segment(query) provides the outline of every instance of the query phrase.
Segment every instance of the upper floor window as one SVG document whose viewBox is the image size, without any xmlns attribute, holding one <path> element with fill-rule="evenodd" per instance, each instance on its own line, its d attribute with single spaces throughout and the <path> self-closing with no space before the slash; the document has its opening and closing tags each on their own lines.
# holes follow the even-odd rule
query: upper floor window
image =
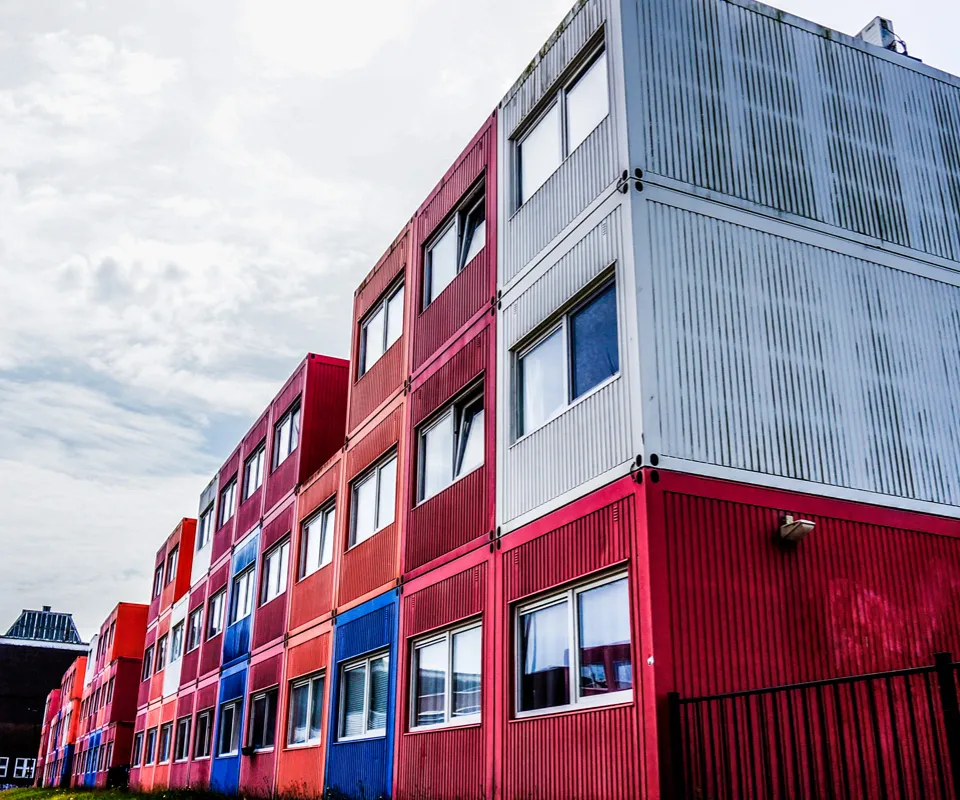
<svg viewBox="0 0 960 800">
<path fill-rule="evenodd" d="M 290 543 L 288 539 L 281 544 L 273 548 L 264 558 L 262 573 L 261 604 L 269 602 L 285 592 L 287 585 Z"/>
<path fill-rule="evenodd" d="M 609 113 L 609 94 L 605 51 L 600 51 L 573 79 L 562 86 L 551 106 L 529 130 L 519 138 L 516 146 L 517 168 L 517 206 L 522 205 L 548 180 L 565 158 L 575 151 Z"/>
<path fill-rule="evenodd" d="M 473 194 L 434 237 L 432 243 L 427 245 L 424 262 L 424 290 L 423 307 L 426 308 L 483 249 L 486 237 L 485 214 L 485 197 L 482 189 Z"/>
<path fill-rule="evenodd" d="M 201 606 L 190 613 L 187 621 L 186 642 L 186 652 L 190 652 L 198 647 L 201 643 L 202 625 L 202 618 L 203 610 Z"/>
<path fill-rule="evenodd" d="M 471 392 L 422 429 L 419 438 L 419 480 L 418 499 L 422 501 L 438 493 L 457 480 L 483 465 L 484 461 L 484 418 L 483 393 L 482 388 Z"/>
<path fill-rule="evenodd" d="M 198 522 L 196 538 L 196 550 L 202 550 L 210 542 L 213 532 L 214 504 L 210 503 L 207 507 L 201 514 Z"/>
<path fill-rule="evenodd" d="M 173 627 L 171 634 L 170 657 L 170 662 L 172 663 L 180 659 L 183 652 L 184 623 L 182 621 Z"/>
<path fill-rule="evenodd" d="M 153 588 L 153 599 L 159 597 L 162 592 L 164 584 L 164 566 L 162 563 L 156 567 Z"/>
<path fill-rule="evenodd" d="M 115 676 L 110 679 L 108 685 L 106 699 L 107 704 L 113 701 L 115 686 Z"/>
<path fill-rule="evenodd" d="M 164 669 L 166 662 L 167 653 L 168 635 L 163 635 L 158 640 L 156 647 L 155 665 L 154 672 L 157 673 Z"/>
<path fill-rule="evenodd" d="M 359 356 L 360 375 L 365 374 L 402 335 L 403 323 L 404 289 L 402 284 L 386 295 L 369 313 L 361 324 L 360 352 Z"/>
<path fill-rule="evenodd" d="M 411 726 L 415 728 L 448 724 L 467 723 L 479 721 L 481 710 L 481 624 L 477 622 L 449 631 L 427 637 L 414 644 L 412 668 L 413 698 Z"/>
<path fill-rule="evenodd" d="M 611 282 L 564 316 L 550 331 L 518 354 L 517 373 L 519 388 L 517 423 L 518 436 L 539 428 L 579 397 L 619 372 L 617 328 L 616 284 Z"/>
<path fill-rule="evenodd" d="M 234 624 L 250 615 L 253 607 L 254 585 L 254 567 L 249 567 L 234 578 L 231 603 L 230 624 Z"/>
<path fill-rule="evenodd" d="M 299 399 L 294 406 L 282 417 L 275 427 L 274 437 L 273 464 L 274 469 L 284 462 L 293 451 L 297 448 L 299 440 L 301 409 Z"/>
<path fill-rule="evenodd" d="M 208 603 L 207 622 L 207 640 L 222 632 L 224 625 L 225 597 L 225 590 L 221 590 L 210 598 Z"/>
<path fill-rule="evenodd" d="M 287 741 L 288 745 L 303 745 L 320 743 L 322 735 L 322 714 L 324 691 L 324 674 L 318 674 L 291 682 Z"/>
<path fill-rule="evenodd" d="M 274 747 L 275 737 L 278 690 L 275 688 L 264 692 L 256 694 L 251 698 L 249 744 L 255 750 L 266 750 Z"/>
<path fill-rule="evenodd" d="M 220 494 L 219 519 L 219 527 L 221 527 L 233 517 L 236 509 L 236 478 L 233 478 L 223 489 Z"/>
<path fill-rule="evenodd" d="M 260 444 L 255 452 L 245 461 L 244 470 L 244 483 L 243 500 L 246 500 L 263 484 L 265 452 L 265 444 Z"/>
<path fill-rule="evenodd" d="M 397 470 L 397 456 L 393 455 L 353 484 L 350 543 L 351 547 L 361 543 L 395 520 L 395 511 Z"/>
<path fill-rule="evenodd" d="M 386 735 L 389 671 L 389 654 L 380 653 L 346 665 L 342 668 L 339 735 L 340 740 L 347 739 Z"/>
<path fill-rule="evenodd" d="M 516 708 L 518 713 L 568 708 L 631 700 L 633 689 L 629 597 L 626 574 L 620 573 L 558 592 L 519 607 L 516 612 L 517 695 Z"/>
<path fill-rule="evenodd" d="M 335 521 L 335 506 L 331 504 L 314 515 L 302 524 L 301 550 L 298 574 L 298 579 L 302 579 L 315 572 L 332 561 Z"/>
<path fill-rule="evenodd" d="M 170 584 L 175 578 L 178 565 L 179 548 L 178 546 L 173 548 L 167 556 L 166 569 L 166 584 Z"/>
<path fill-rule="evenodd" d="M 143 681 L 147 680 L 153 673 L 154 655 L 155 650 L 154 645 L 150 645 L 145 649 L 143 657 L 141 679 Z"/>
</svg>

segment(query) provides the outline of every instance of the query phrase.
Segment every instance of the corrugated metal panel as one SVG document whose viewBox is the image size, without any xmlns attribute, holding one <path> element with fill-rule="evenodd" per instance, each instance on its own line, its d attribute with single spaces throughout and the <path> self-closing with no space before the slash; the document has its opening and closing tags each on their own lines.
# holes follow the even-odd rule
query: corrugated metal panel
<svg viewBox="0 0 960 800">
<path fill-rule="evenodd" d="M 637 165 L 650 172 L 954 260 L 960 257 L 960 87 L 917 72 L 905 58 L 901 65 L 872 54 L 844 37 L 785 23 L 764 7 L 713 0 L 648 0 L 637 5 L 641 75 L 627 75 L 627 91 L 638 93 L 636 118 L 629 120 L 633 137 L 643 143 Z"/>
<path fill-rule="evenodd" d="M 288 626 L 290 630 L 295 630 L 329 613 L 333 606 L 333 565 L 331 564 L 294 583 L 291 590 L 291 602 Z"/>
<path fill-rule="evenodd" d="M 250 679 L 249 694 L 277 685 L 280 681 L 282 664 L 282 653 L 279 653 L 262 661 L 252 664 L 250 668 Z"/>
<path fill-rule="evenodd" d="M 621 211 L 619 206 L 528 288 L 504 306 L 500 321 L 503 368 L 499 377 L 501 383 L 498 434 L 499 462 L 504 473 L 498 477 L 499 494 L 497 511 L 502 524 L 634 458 L 634 439 L 629 392 L 628 327 L 625 323 L 627 302 L 622 282 L 618 280 L 620 376 L 575 404 L 570 409 L 539 429 L 516 442 L 512 441 L 515 386 L 512 350 L 524 337 L 546 321 L 559 308 L 611 265 L 621 260 Z"/>
<path fill-rule="evenodd" d="M 219 668 L 221 663 L 223 640 L 223 632 L 209 639 L 205 638 L 201 647 L 200 668 L 199 672 L 201 677 Z M 212 596 L 226 585 L 229 573 L 229 563 L 223 565 L 213 572 L 208 580 L 208 598 Z"/>
<path fill-rule="evenodd" d="M 220 499 L 224 490 L 231 480 L 237 479 L 237 486 L 238 498 L 241 484 L 240 465 L 240 447 L 238 446 L 221 468 L 219 472 L 219 482 L 217 492 L 217 506 L 215 511 L 218 523 L 220 518 Z M 223 526 L 218 526 L 213 538 L 211 553 L 211 563 L 215 563 L 232 548 L 236 517 L 234 513 Z"/>
<path fill-rule="evenodd" d="M 486 605 L 487 564 L 482 563 L 409 595 L 403 599 L 404 635 L 410 637 L 429 631 L 454 624 L 459 621 L 483 612 Z"/>
<path fill-rule="evenodd" d="M 255 650 L 282 638 L 285 630 L 287 601 L 287 593 L 285 592 L 269 602 L 257 608 L 255 612 L 255 618 L 253 628 L 253 649 Z"/>
<path fill-rule="evenodd" d="M 346 458 L 346 479 L 348 483 L 352 480 L 399 441 L 401 422 L 401 408 L 397 408 L 383 421 L 361 439 L 351 441 Z"/>
<path fill-rule="evenodd" d="M 433 798 L 448 797 L 460 800 L 482 800 L 491 796 L 486 779 L 487 762 L 484 758 L 484 731 L 480 725 L 407 735 L 398 749 L 398 770 L 396 792 L 396 798 Z"/>
<path fill-rule="evenodd" d="M 394 581 L 398 576 L 397 551 L 400 526 L 396 522 L 385 527 L 369 539 L 345 551 L 342 556 L 337 593 L 337 606 L 345 605 L 369 592 Z"/>
<path fill-rule="evenodd" d="M 327 462 L 342 447 L 346 433 L 348 386 L 350 378 L 349 362 L 311 354 L 308 358 L 307 384 L 304 399 L 298 471 L 298 482 L 304 482 Z"/>
<path fill-rule="evenodd" d="M 329 661 L 330 636 L 329 632 L 324 632 L 309 640 L 289 649 L 286 671 L 287 678 L 291 680 L 299 676 L 308 674 L 325 668 Z"/>
<path fill-rule="evenodd" d="M 958 287 L 785 237 L 797 234 L 795 228 L 783 225 L 784 238 L 652 201 L 648 204 L 656 336 L 657 398 L 660 408 L 661 454 L 740 469 L 938 503 L 960 504 L 960 358 L 960 291 Z"/>
<path fill-rule="evenodd" d="M 506 284 L 521 273 L 531 260 L 607 187 L 616 180 L 621 170 L 627 166 L 619 145 L 615 121 L 618 111 L 612 107 L 611 113 L 564 162 L 539 190 L 517 210 L 511 205 L 514 183 L 512 176 L 504 180 L 501 189 L 500 217 L 503 236 L 499 284 Z M 557 81 L 604 24 L 610 22 L 614 6 L 613 0 L 587 0 L 573 11 L 525 72 L 524 76 L 500 105 L 500 153 L 504 168 L 511 163 L 512 142 L 510 138 L 521 123 L 555 87 Z M 608 52 L 608 70 L 612 80 L 621 68 L 614 62 L 614 52 Z"/>
<path fill-rule="evenodd" d="M 406 334 L 403 334 L 386 352 L 353 386 L 350 397 L 350 428 L 351 432 L 361 425 L 373 412 L 393 394 L 399 391 L 406 376 Z M 405 298 L 405 302 L 410 302 L 409 298 Z"/>
<path fill-rule="evenodd" d="M 261 552 L 264 553 L 268 550 L 281 539 L 291 533 L 293 525 L 295 513 L 295 505 L 291 502 L 288 506 L 278 513 L 276 517 L 264 526 L 261 536 Z"/>
</svg>

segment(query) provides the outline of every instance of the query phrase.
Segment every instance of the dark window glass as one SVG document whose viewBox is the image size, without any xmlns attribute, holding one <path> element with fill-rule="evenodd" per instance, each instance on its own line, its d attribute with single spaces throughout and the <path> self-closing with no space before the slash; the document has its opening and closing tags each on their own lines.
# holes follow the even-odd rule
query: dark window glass
<svg viewBox="0 0 960 800">
<path fill-rule="evenodd" d="M 619 361 L 617 332 L 616 287 L 613 283 L 571 316 L 572 377 L 573 399 L 582 395 L 619 371 Z"/>
<path fill-rule="evenodd" d="M 520 711 L 527 711 L 569 704 L 569 636 L 568 603 L 564 601 L 520 615 L 520 658 L 521 662 Z"/>
</svg>

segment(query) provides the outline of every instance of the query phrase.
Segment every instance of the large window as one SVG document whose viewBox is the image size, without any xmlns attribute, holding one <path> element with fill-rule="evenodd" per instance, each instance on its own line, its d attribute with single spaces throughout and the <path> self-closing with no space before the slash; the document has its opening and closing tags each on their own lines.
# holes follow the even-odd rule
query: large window
<svg viewBox="0 0 960 800">
<path fill-rule="evenodd" d="M 395 520 L 397 468 L 397 455 L 392 455 L 353 484 L 352 493 L 352 504 L 350 546 L 358 545 Z"/>
<path fill-rule="evenodd" d="M 391 292 L 371 310 L 361 324 L 360 351 L 360 375 L 365 374 L 402 335 L 403 323 L 404 288 L 402 284 Z"/>
<path fill-rule="evenodd" d="M 194 758 L 196 759 L 209 757 L 211 746 L 211 731 L 212 713 L 209 709 L 197 714 L 194 738 Z"/>
<path fill-rule="evenodd" d="M 275 736 L 278 692 L 276 688 L 268 691 L 256 694 L 251 698 L 249 742 L 251 747 L 255 750 L 266 750 L 274 747 L 275 741 Z"/>
<path fill-rule="evenodd" d="M 231 601 L 230 626 L 250 615 L 253 609 L 254 587 L 254 581 L 255 575 L 253 565 L 236 576 L 233 580 L 233 587 Z"/>
<path fill-rule="evenodd" d="M 196 542 L 196 547 L 197 551 L 202 550 L 210 542 L 213 531 L 214 505 L 212 502 L 201 514 L 197 525 Z"/>
<path fill-rule="evenodd" d="M 178 720 L 177 723 L 174 753 L 174 761 L 186 761 L 189 757 L 189 750 L 191 719 L 188 715 Z"/>
<path fill-rule="evenodd" d="M 619 372 L 619 359 L 617 333 L 616 283 L 609 283 L 561 318 L 560 322 L 534 343 L 518 353 L 517 372 L 519 386 L 518 435 L 529 433 L 549 421 L 575 400 Z"/>
<path fill-rule="evenodd" d="M 320 743 L 322 736 L 322 715 L 324 691 L 324 674 L 316 674 L 292 682 L 290 686 L 290 700 L 287 736 L 287 745 L 310 745 Z"/>
<path fill-rule="evenodd" d="M 190 612 L 187 623 L 186 644 L 186 652 L 190 652 L 200 646 L 202 635 L 202 628 L 203 610 L 202 606 Z"/>
<path fill-rule="evenodd" d="M 335 507 L 331 504 L 314 515 L 302 524 L 301 547 L 298 574 L 298 579 L 302 579 L 315 572 L 332 561 L 335 524 Z"/>
<path fill-rule="evenodd" d="M 153 589 L 153 593 L 152 597 L 155 598 L 159 597 L 162 592 L 164 584 L 163 580 L 164 576 L 164 567 L 162 563 L 156 568 L 154 578 Z"/>
<path fill-rule="evenodd" d="M 275 547 L 265 555 L 263 564 L 261 594 L 260 603 L 264 604 L 274 599 L 286 591 L 288 575 L 290 541 L 288 539 L 281 544 Z"/>
<path fill-rule="evenodd" d="M 419 438 L 419 480 L 418 499 L 422 501 L 438 493 L 457 480 L 483 465 L 485 444 L 483 394 L 482 389 L 472 392 L 462 400 L 456 403 L 422 429 Z"/>
<path fill-rule="evenodd" d="M 170 662 L 173 663 L 181 658 L 183 651 L 184 622 L 179 622 L 172 630 L 171 634 L 170 657 Z"/>
<path fill-rule="evenodd" d="M 385 735 L 387 711 L 389 672 L 389 657 L 386 652 L 345 665 L 341 671 L 339 736 L 340 740 Z"/>
<path fill-rule="evenodd" d="M 284 462 L 297 447 L 299 440 L 301 411 L 299 399 L 292 408 L 288 410 L 276 425 L 274 435 L 273 464 L 274 469 Z"/>
<path fill-rule="evenodd" d="M 219 527 L 221 527 L 234 516 L 236 509 L 236 499 L 237 481 L 234 477 L 220 493 L 219 518 Z"/>
<path fill-rule="evenodd" d="M 146 736 L 145 755 L 144 763 L 147 765 L 153 764 L 155 759 L 156 749 L 156 745 L 157 727 L 148 729 Z"/>
<path fill-rule="evenodd" d="M 13 777 L 15 779 L 31 779 L 34 777 L 35 759 L 31 758 L 17 758 L 15 762 Z"/>
<path fill-rule="evenodd" d="M 171 742 L 173 730 L 173 723 L 166 723 L 160 727 L 159 744 L 158 763 L 164 763 L 170 761 L 171 749 Z"/>
<path fill-rule="evenodd" d="M 476 622 L 436 635 L 432 635 L 414 643 L 412 657 L 412 712 L 411 727 L 416 728 L 448 724 L 479 722 L 480 715 L 482 654 L 481 649 L 481 624 Z"/>
<path fill-rule="evenodd" d="M 141 731 L 135 734 L 133 742 L 131 763 L 133 767 L 137 767 L 141 764 L 143 752 L 143 739 L 144 733 Z"/>
<path fill-rule="evenodd" d="M 517 164 L 517 204 L 522 205 L 547 181 L 565 158 L 575 151 L 609 113 L 609 95 L 605 52 L 601 51 L 570 81 L 560 89 L 554 102 L 533 126 L 518 139 L 516 148 Z"/>
<path fill-rule="evenodd" d="M 234 701 L 221 705 L 219 719 L 217 753 L 218 757 L 223 757 L 237 755 L 239 751 L 239 727 L 238 723 L 239 701 Z"/>
<path fill-rule="evenodd" d="M 485 198 L 482 190 L 473 194 L 434 237 L 432 242 L 427 245 L 424 262 L 424 289 L 423 308 L 427 307 L 484 248 L 486 235 L 485 216 Z"/>
<path fill-rule="evenodd" d="M 224 625 L 225 595 L 225 590 L 221 590 L 210 598 L 208 603 L 207 622 L 207 639 L 214 637 L 222 632 Z"/>
<path fill-rule="evenodd" d="M 178 546 L 173 548 L 167 556 L 166 567 L 166 584 L 170 584 L 175 579 L 178 565 L 179 548 Z"/>
<path fill-rule="evenodd" d="M 244 480 L 243 501 L 247 500 L 263 484 L 265 453 L 265 444 L 261 443 L 253 454 L 244 462 Z"/>
<path fill-rule="evenodd" d="M 517 691 L 516 708 L 519 714 L 547 709 L 572 708 L 579 705 L 629 701 L 633 696 L 629 595 L 626 575 L 619 574 L 559 592 L 518 608 L 516 615 Z"/>
<path fill-rule="evenodd" d="M 156 674 L 163 670 L 166 664 L 167 653 L 168 635 L 164 635 L 159 638 L 156 646 L 156 650 L 154 672 Z"/>
<path fill-rule="evenodd" d="M 3 778 L 7 776 L 8 767 L 9 763 L 9 757 L 0 757 L 0 778 Z"/>
</svg>

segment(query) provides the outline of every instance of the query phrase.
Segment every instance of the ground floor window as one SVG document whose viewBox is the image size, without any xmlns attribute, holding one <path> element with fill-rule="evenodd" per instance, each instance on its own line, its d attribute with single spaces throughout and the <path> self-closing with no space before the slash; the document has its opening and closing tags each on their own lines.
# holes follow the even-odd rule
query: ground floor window
<svg viewBox="0 0 960 800">
<path fill-rule="evenodd" d="M 175 761 L 186 761 L 189 757 L 189 743 L 191 720 L 189 716 L 185 716 L 177 721 L 177 726 L 174 753 L 174 757 Z"/>
<path fill-rule="evenodd" d="M 145 753 L 144 764 L 149 765 L 154 763 L 156 742 L 157 732 L 157 728 L 152 728 L 147 731 L 146 738 Z"/>
<path fill-rule="evenodd" d="M 389 653 L 381 653 L 344 665 L 341 674 L 339 739 L 346 739 L 385 735 L 389 684 Z"/>
<path fill-rule="evenodd" d="M 481 650 L 481 623 L 477 621 L 447 631 L 425 637 L 414 643 L 412 653 L 412 712 L 411 727 L 416 728 L 480 721 L 480 712 L 482 655 Z"/>
<path fill-rule="evenodd" d="M 131 763 L 133 767 L 137 767 L 141 764 L 143 748 L 143 732 L 137 732 L 134 737 L 132 751 L 132 756 Z"/>
<path fill-rule="evenodd" d="M 251 698 L 250 717 L 250 745 L 255 750 L 264 750 L 272 748 L 275 743 L 275 736 L 278 689 L 272 689 L 255 695 Z"/>
<path fill-rule="evenodd" d="M 218 742 L 217 756 L 222 757 L 233 756 L 239 753 L 239 729 L 238 720 L 239 702 L 234 701 L 223 704 L 220 708 Z"/>
<path fill-rule="evenodd" d="M 303 745 L 320 743 L 322 736 L 322 716 L 325 678 L 323 674 L 315 674 L 291 682 L 287 739 L 288 745 Z"/>
<path fill-rule="evenodd" d="M 196 759 L 209 757 L 211 748 L 211 731 L 212 713 L 209 709 L 198 713 L 196 719 L 196 724 L 194 740 L 194 758 Z"/>
<path fill-rule="evenodd" d="M 35 759 L 31 758 L 17 758 L 15 762 L 13 777 L 16 779 L 31 779 L 34 777 Z"/>
</svg>

